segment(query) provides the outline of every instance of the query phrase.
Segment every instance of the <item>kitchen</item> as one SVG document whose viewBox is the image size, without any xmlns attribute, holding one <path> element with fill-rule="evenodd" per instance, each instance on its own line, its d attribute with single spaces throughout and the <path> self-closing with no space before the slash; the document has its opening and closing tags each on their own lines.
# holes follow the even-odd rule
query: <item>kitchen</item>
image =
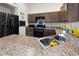
<svg viewBox="0 0 79 59">
<path fill-rule="evenodd" d="M 1 12 L 5 13 L 6 16 L 5 17 L 6 22 L 3 21 L 4 27 L 4 29 L 3 33 L 2 31 L 2 28 L 0 28 L 1 30 L 0 34 L 1 38 L 0 36 L 1 41 L 0 39 L 0 44 L 1 50 L 0 55 L 12 55 L 10 56 L 14 55 L 18 56 L 19 55 L 23 55 L 27 56 L 29 55 L 40 56 L 38 55 L 45 56 L 54 56 L 56 55 L 61 56 L 59 55 L 63 56 L 68 55 L 66 56 L 79 55 L 78 49 L 79 51 L 79 45 L 77 43 L 79 35 L 77 34 L 75 34 L 77 28 L 78 29 L 79 29 L 78 25 L 79 23 L 79 4 L 77 3 L 24 3 L 26 4 L 22 3 L 12 3 L 14 4 L 8 3 L 0 3 L 0 14 Z M 44 38 L 48 39 L 46 38 L 48 37 L 49 39 L 51 35 L 52 38 L 55 34 L 55 36 L 61 34 L 59 33 L 65 32 L 62 30 L 68 30 L 69 36 L 70 34 L 72 39 L 73 37 L 73 40 L 62 43 L 58 42 L 60 41 L 55 41 L 59 43 L 60 43 L 53 47 L 54 46 L 51 46 L 48 42 L 48 48 L 47 48 L 40 42 L 44 42 L 40 40 Z M 75 30 L 73 34 L 71 34 L 71 30 Z M 46 44 L 50 39 L 46 42 L 45 40 L 44 44 Z M 2 16 L 1 17 L 2 13 L 0 16 L 1 20 L 5 18 L 1 18 Z M 65 26 L 68 28 L 63 29 L 64 27 Z M 4 31 L 4 34 L 3 36 L 1 33 L 2 32 L 3 34 Z M 14 20 L 15 21 L 10 21 L 10 20 Z M 9 26 L 8 25 L 8 20 L 9 22 Z M 1 21 L 0 21 L 1 23 L 3 22 Z M 10 28 L 8 30 L 8 27 Z M 6 27 L 7 29 L 5 29 Z M 52 39 L 54 39 L 53 37 Z M 7 16 L 8 15 L 10 16 Z M 13 15 L 15 16 L 12 16 Z M 11 30 L 13 31 L 10 31 Z M 78 31 L 77 32 L 79 33 Z M 10 34 L 7 34 L 8 33 Z M 74 52 L 71 52 L 72 51 Z"/>
</svg>

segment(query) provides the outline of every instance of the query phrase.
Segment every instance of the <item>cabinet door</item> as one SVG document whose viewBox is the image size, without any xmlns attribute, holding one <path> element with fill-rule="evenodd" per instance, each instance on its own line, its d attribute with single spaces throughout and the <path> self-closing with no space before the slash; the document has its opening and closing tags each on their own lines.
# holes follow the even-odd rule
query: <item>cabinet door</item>
<svg viewBox="0 0 79 59">
<path fill-rule="evenodd" d="M 59 17 L 58 13 L 59 15 L 59 12 L 50 12 L 48 13 L 43 13 L 33 14 L 29 14 L 28 17 L 28 22 L 31 23 L 35 23 L 37 15 L 38 16 L 44 16 L 45 17 L 45 21 L 46 23 L 50 23 L 59 22 L 58 15 Z"/>
<path fill-rule="evenodd" d="M 26 35 L 29 36 L 33 36 L 33 29 L 35 28 L 27 27 L 26 28 Z"/>
<path fill-rule="evenodd" d="M 31 23 L 35 23 L 36 21 L 36 17 L 38 16 L 42 16 L 39 14 L 29 14 L 28 17 L 28 22 Z"/>
<path fill-rule="evenodd" d="M 30 23 L 32 18 L 30 13 L 29 15 L 28 13 L 28 22 Z"/>
<path fill-rule="evenodd" d="M 60 15 L 60 22 L 67 22 L 68 21 L 67 16 L 67 4 L 65 2 L 61 8 Z"/>
<path fill-rule="evenodd" d="M 61 16 L 60 22 L 68 22 L 67 15 L 67 11 L 63 11 L 65 10 L 61 11 L 61 12 L 60 16 L 61 14 L 60 18 Z"/>
<path fill-rule="evenodd" d="M 50 23 L 51 22 L 50 15 L 49 13 L 45 13 L 45 21 L 46 23 Z"/>
<path fill-rule="evenodd" d="M 44 32 L 44 36 L 56 35 L 56 34 L 55 30 L 51 29 L 45 29 Z"/>
<path fill-rule="evenodd" d="M 35 15 L 33 15 L 29 14 L 28 17 L 28 22 L 30 23 L 34 23 L 35 21 Z"/>
<path fill-rule="evenodd" d="M 46 13 L 45 16 L 46 19 L 45 19 L 47 23 L 52 23 L 60 21 L 58 19 L 58 12 L 56 13 L 57 12 L 52 12 L 50 13 Z"/>
<path fill-rule="evenodd" d="M 68 6 L 68 21 L 78 21 L 78 3 L 69 3 L 67 4 Z"/>
</svg>

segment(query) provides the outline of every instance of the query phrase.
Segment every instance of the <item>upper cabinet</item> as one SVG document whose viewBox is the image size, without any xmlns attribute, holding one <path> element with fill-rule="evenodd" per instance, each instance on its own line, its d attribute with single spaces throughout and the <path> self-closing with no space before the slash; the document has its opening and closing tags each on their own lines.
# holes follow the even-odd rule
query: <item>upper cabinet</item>
<svg viewBox="0 0 79 59">
<path fill-rule="evenodd" d="M 62 21 L 67 22 L 65 21 L 70 22 L 74 22 L 79 21 L 79 4 L 77 3 L 64 3 L 62 7 L 61 8 L 61 14 L 60 12 L 61 16 L 61 23 Z"/>
<path fill-rule="evenodd" d="M 58 17 L 59 15 L 58 16 L 59 12 L 49 12 L 47 13 L 43 13 L 33 14 L 29 14 L 28 17 L 28 22 L 31 23 L 35 23 L 37 15 L 38 16 L 44 16 L 45 18 L 45 22 L 48 23 L 59 22 L 58 18 L 60 17 Z"/>
<path fill-rule="evenodd" d="M 60 22 L 68 22 L 67 17 L 67 4 L 63 4 L 62 8 L 61 6 L 61 11 L 60 11 L 59 15 L 60 19 L 59 17 Z"/>
<path fill-rule="evenodd" d="M 35 23 L 36 17 L 39 16 L 44 16 L 45 17 L 45 21 L 46 23 L 50 23 L 63 22 L 74 22 L 79 21 L 79 3 L 64 3 L 62 7 L 61 5 L 60 11 L 56 12 L 50 12 L 44 13 L 30 14 L 28 16 L 28 22 L 31 23 Z"/>
<path fill-rule="evenodd" d="M 39 14 L 29 14 L 28 17 L 28 22 L 31 23 L 35 23 L 36 21 L 36 17 L 41 15 Z"/>
<path fill-rule="evenodd" d="M 52 13 L 47 13 L 45 16 L 47 24 L 48 23 L 59 22 L 58 17 L 59 12 L 50 12 Z"/>
<path fill-rule="evenodd" d="M 79 6 L 78 8 L 79 4 L 77 3 L 68 3 L 67 6 L 68 18 L 68 20 L 69 22 L 74 21 L 79 21 L 79 17 L 78 19 L 79 15 L 79 9 L 78 11 Z"/>
</svg>

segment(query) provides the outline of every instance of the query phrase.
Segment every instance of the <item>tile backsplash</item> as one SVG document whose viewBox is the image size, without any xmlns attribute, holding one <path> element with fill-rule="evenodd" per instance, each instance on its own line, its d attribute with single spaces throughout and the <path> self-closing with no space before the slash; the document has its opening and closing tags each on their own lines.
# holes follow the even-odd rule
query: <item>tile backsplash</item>
<svg viewBox="0 0 79 59">
<path fill-rule="evenodd" d="M 47 26 L 45 27 L 53 27 L 64 26 L 70 27 L 70 23 L 49 23 L 45 25 Z M 79 22 L 75 22 L 71 23 L 72 25 L 72 29 L 79 29 L 79 25 L 78 27 L 79 23 Z"/>
<path fill-rule="evenodd" d="M 64 26 L 64 25 L 68 27 L 70 27 L 70 23 L 46 23 L 45 22 L 46 28 L 51 28 L 60 26 Z M 72 25 L 72 29 L 79 29 L 79 25 L 78 27 L 79 23 L 79 22 L 73 22 L 71 23 Z M 31 24 L 36 24 L 34 23 L 28 23 Z"/>
</svg>

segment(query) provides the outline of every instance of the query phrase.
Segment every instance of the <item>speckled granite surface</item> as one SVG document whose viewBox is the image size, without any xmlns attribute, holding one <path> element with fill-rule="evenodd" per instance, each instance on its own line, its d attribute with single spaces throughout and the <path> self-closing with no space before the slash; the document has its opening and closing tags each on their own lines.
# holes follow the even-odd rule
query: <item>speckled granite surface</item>
<svg viewBox="0 0 79 59">
<path fill-rule="evenodd" d="M 76 45 L 76 40 L 78 39 L 73 38 L 75 39 L 70 42 L 67 42 L 59 45 L 55 47 L 52 47 L 44 49 L 42 47 L 39 43 L 38 40 L 39 38 L 32 37 L 28 36 L 14 35 L 11 35 L 6 37 L 0 38 L 0 56 L 78 56 L 79 54 L 79 50 Z"/>
</svg>

